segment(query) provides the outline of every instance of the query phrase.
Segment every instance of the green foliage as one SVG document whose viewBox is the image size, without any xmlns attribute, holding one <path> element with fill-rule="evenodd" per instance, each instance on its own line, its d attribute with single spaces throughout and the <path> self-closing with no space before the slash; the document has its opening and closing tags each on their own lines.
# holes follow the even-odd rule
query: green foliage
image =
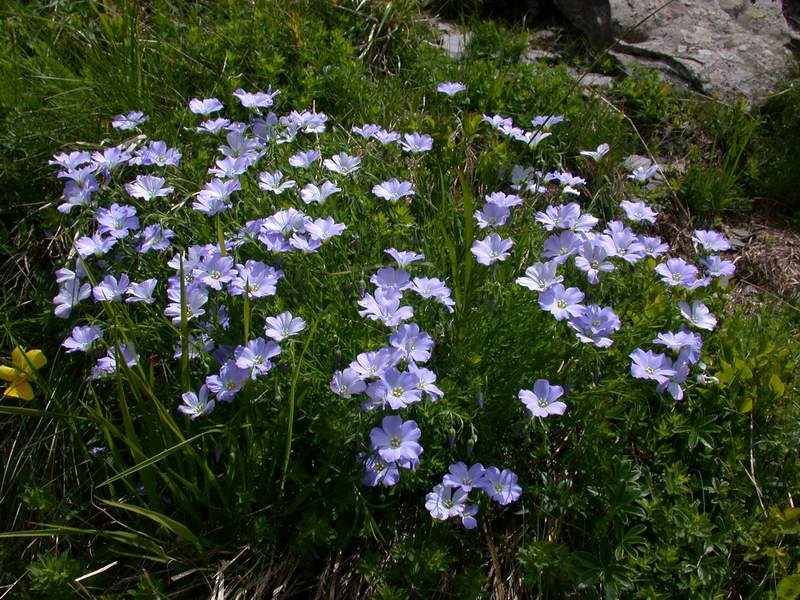
<svg viewBox="0 0 800 600">
<path fill-rule="evenodd" d="M 15 3 L 0 36 L 0 76 L 10 84 L 0 89 L 0 180 L 10 195 L 0 232 L 5 261 L 3 349 L 20 343 L 45 349 L 50 360 L 38 398 L 29 405 L 0 404 L 3 456 L 0 512 L 0 584 L 10 585 L 23 573 L 26 589 L 51 597 L 69 593 L 74 578 L 118 559 L 119 565 L 84 582 L 92 594 L 135 598 L 203 595 L 222 580 L 247 598 L 290 581 L 301 589 L 328 583 L 317 578 L 342 564 L 350 571 L 328 581 L 358 581 L 361 593 L 375 598 L 488 597 L 510 584 L 520 597 L 716 597 L 727 593 L 792 595 L 796 578 L 798 514 L 790 505 L 800 475 L 796 363 L 800 358 L 796 314 L 764 311 L 752 318 L 726 308 L 727 294 L 715 284 L 703 296 L 722 324 L 705 338 L 703 380 L 688 382 L 685 401 L 677 404 L 629 375 L 630 351 L 681 325 L 675 305 L 687 296 L 658 283 L 652 258 L 609 274 L 587 292 L 597 304 L 613 306 L 624 325 L 607 351 L 578 342 L 568 327 L 541 313 L 535 295 L 513 282 L 540 251 L 545 235 L 534 216 L 556 197 L 528 195 L 505 233 L 516 241 L 512 258 L 489 269 L 476 263 L 469 248 L 480 235 L 471 216 L 486 194 L 505 187 L 512 164 L 577 172 L 589 180 L 581 204 L 604 220 L 621 217 L 619 199 L 646 191 L 627 183 L 617 163 L 641 145 L 623 116 L 598 98 L 582 97 L 566 70 L 518 64 L 525 32 L 477 24 L 467 60 L 455 64 L 430 45 L 412 2 L 167 2 Z M 108 117 L 137 107 L 149 113 L 147 136 L 181 146 L 185 161 L 174 175 L 176 201 L 147 205 L 147 223 L 168 224 L 182 244 L 214 242 L 217 224 L 188 209 L 219 143 L 195 136 L 186 103 L 191 96 L 219 96 L 238 119 L 246 116 L 229 95 L 235 88 L 281 88 L 280 111 L 312 107 L 330 114 L 326 135 L 304 138 L 328 156 L 357 143 L 349 128 L 368 122 L 434 136 L 434 152 L 411 160 L 394 146 L 363 145 L 364 165 L 324 207 L 302 207 L 312 216 L 333 215 L 349 229 L 317 254 L 268 257 L 288 274 L 275 298 L 247 306 L 237 298 L 213 299 L 208 312 L 225 305 L 234 326 L 213 331 L 218 343 L 235 345 L 261 326 L 265 317 L 288 309 L 309 321 L 305 333 L 287 343 L 268 379 L 248 384 L 232 405 L 221 403 L 209 417 L 190 422 L 175 410 L 183 391 L 196 388 L 217 365 L 205 352 L 190 361 L 186 351 L 197 329 L 185 316 L 177 327 L 162 316 L 163 308 L 114 304 L 87 308 L 67 323 L 52 318 L 53 268 L 62 266 L 74 233 L 92 228 L 92 214 L 77 210 L 66 218 L 53 208 L 59 193 L 46 159 L 63 148 L 97 149 L 99 140 L 120 140 Z M 432 362 L 446 399 L 408 408 L 424 433 L 423 463 L 393 488 L 365 488 L 356 454 L 367 445 L 376 416 L 329 392 L 329 378 L 361 352 L 385 343 L 387 330 L 357 317 L 356 301 L 390 246 L 425 252 L 419 272 L 446 280 L 458 305 L 454 317 L 438 305 L 414 299 L 415 320 L 436 340 Z M 738 107 L 706 107 L 681 194 L 696 215 L 738 209 L 745 189 L 764 174 L 751 149 L 762 122 Z M 458 459 L 507 466 L 518 473 L 525 492 L 517 504 L 506 508 L 482 501 L 477 531 L 431 520 L 423 507 L 425 494 Z M 144 360 L 105 381 L 86 382 L 90 361 L 58 349 L 68 326 L 94 318 L 107 324 L 107 346 L 134 339 Z M 690 112 L 651 72 L 618 83 L 613 98 L 646 136 L 680 125 Z M 566 114 L 554 137 L 533 150 L 496 135 L 480 122 L 482 113 L 508 115 L 525 128 L 536 114 Z M 515 396 L 539 377 L 567 386 L 569 409 L 562 419 L 531 419 Z M 233 209 L 218 219 L 224 235 L 291 203 L 245 185 Z M 369 194 L 370 185 L 391 177 L 413 180 L 417 193 L 412 202 L 384 203 Z M 162 274 L 166 257 L 119 252 L 134 281 Z M 460 79 L 468 91 L 451 99 L 433 92 L 436 82 Z M 597 165 L 576 154 L 608 141 L 612 153 Z M 296 146 L 272 145 L 263 164 L 283 164 Z M 235 249 L 237 259 L 268 256 L 258 243 Z M 104 192 L 103 202 L 131 201 L 117 186 Z M 584 276 L 567 266 L 570 282 Z M 177 344 L 187 358 L 171 359 Z"/>
<path fill-rule="evenodd" d="M 788 213 L 794 216 L 796 224 L 800 208 L 800 193 L 795 183 L 794 175 L 800 167 L 800 109 L 800 81 L 796 76 L 787 82 L 782 90 L 769 99 L 766 106 L 759 112 L 764 124 L 758 133 L 755 143 L 754 153 L 759 159 L 759 177 L 753 181 L 751 189 L 754 194 L 772 199 Z"/>
<path fill-rule="evenodd" d="M 672 88 L 663 81 L 658 71 L 654 69 L 634 68 L 631 74 L 621 80 L 615 81 L 613 88 L 614 95 L 620 100 L 626 112 L 638 123 L 648 130 L 660 125 L 672 122 L 677 116 L 679 109 L 678 97 Z"/>
<path fill-rule="evenodd" d="M 59 554 L 47 554 L 38 556 L 28 567 L 29 587 L 31 591 L 44 597 L 56 599 L 64 599 L 73 597 L 74 589 L 71 584 L 73 580 L 80 575 L 80 564 L 76 559 L 72 559 L 66 551 Z"/>
</svg>

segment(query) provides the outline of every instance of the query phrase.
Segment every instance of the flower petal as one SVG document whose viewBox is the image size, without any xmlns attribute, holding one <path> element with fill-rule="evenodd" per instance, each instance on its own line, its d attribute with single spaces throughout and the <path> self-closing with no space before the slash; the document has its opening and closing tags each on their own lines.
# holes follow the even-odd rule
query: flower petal
<svg viewBox="0 0 800 600">
<path fill-rule="evenodd" d="M 20 377 L 20 371 L 12 367 L 6 366 L 0 366 L 0 379 L 8 382 L 12 382 Z"/>
<path fill-rule="evenodd" d="M 25 400 L 33 400 L 33 389 L 26 379 L 19 377 L 10 383 L 9 387 L 3 392 L 4 396 L 19 398 Z"/>
</svg>

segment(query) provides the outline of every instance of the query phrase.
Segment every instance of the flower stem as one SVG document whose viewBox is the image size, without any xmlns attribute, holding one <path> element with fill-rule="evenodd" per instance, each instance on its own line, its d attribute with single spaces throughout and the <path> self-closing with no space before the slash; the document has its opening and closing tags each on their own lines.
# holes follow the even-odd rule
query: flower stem
<svg viewBox="0 0 800 600">
<path fill-rule="evenodd" d="M 221 255 L 226 255 L 225 245 L 225 241 L 224 234 L 220 214 L 218 213 L 215 218 L 216 226 L 216 230 L 218 243 Z"/>
<path fill-rule="evenodd" d="M 289 403 L 288 426 L 285 450 L 280 487 L 280 493 L 282 494 L 284 489 L 286 476 L 288 469 L 291 451 L 293 431 L 293 426 L 296 391 L 300 370 L 304 356 L 313 336 L 318 320 L 318 319 L 313 322 L 310 328 L 304 345 L 300 355 L 294 366 L 289 397 Z"/>
<path fill-rule="evenodd" d="M 244 335 L 243 344 L 245 345 L 248 343 L 250 334 L 250 320 L 251 314 L 249 294 L 246 290 L 243 296 L 244 300 L 243 311 L 243 325 Z"/>
<path fill-rule="evenodd" d="M 183 256 L 182 251 L 179 255 L 179 268 L 180 284 L 181 306 L 180 324 L 181 344 L 181 375 L 184 392 L 190 390 L 189 355 L 188 299 L 187 301 Z"/>
</svg>

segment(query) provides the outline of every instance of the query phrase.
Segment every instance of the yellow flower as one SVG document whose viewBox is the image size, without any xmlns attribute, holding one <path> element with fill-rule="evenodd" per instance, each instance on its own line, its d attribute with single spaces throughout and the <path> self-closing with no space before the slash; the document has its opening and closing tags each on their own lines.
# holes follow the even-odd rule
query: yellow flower
<svg viewBox="0 0 800 600">
<path fill-rule="evenodd" d="M 12 366 L 0 365 L 0 379 L 10 383 L 2 395 L 30 401 L 33 397 L 33 389 L 29 382 L 35 371 L 44 366 L 47 361 L 45 356 L 41 350 L 31 350 L 24 352 L 19 346 L 12 351 Z"/>
</svg>

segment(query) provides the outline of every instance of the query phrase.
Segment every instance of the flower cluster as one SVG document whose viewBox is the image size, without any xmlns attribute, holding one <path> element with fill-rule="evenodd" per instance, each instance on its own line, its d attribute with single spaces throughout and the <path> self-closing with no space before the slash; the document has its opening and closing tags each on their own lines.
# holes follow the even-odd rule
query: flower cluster
<svg viewBox="0 0 800 600">
<path fill-rule="evenodd" d="M 444 475 L 442 483 L 435 486 L 431 492 L 426 495 L 425 507 L 434 519 L 443 521 L 452 518 L 459 518 L 466 529 L 474 529 L 477 525 L 476 515 L 479 509 L 478 504 L 469 504 L 469 493 L 474 490 L 482 490 L 494 501 L 503 506 L 509 505 L 517 500 L 522 493 L 522 488 L 517 484 L 518 476 L 509 469 L 501 470 L 494 466 L 485 468 L 479 463 L 468 467 L 463 461 L 450 465 L 448 473 Z"/>
<path fill-rule="evenodd" d="M 137 342 L 122 333 L 114 319 L 99 320 L 122 308 L 158 319 L 175 330 L 166 351 L 197 378 L 200 387 L 182 386 L 178 411 L 193 421 L 221 411 L 242 392 L 275 375 L 275 364 L 288 354 L 291 338 L 305 330 L 306 321 L 285 310 L 275 296 L 291 283 L 293 261 L 323 261 L 320 257 L 303 258 L 328 247 L 349 228 L 331 216 L 316 216 L 349 198 L 350 186 L 369 177 L 369 148 L 378 143 L 417 166 L 433 148 L 433 137 L 423 133 L 392 131 L 375 124 L 351 127 L 362 149 L 324 154 L 316 144 L 287 149 L 327 130 L 328 115 L 310 110 L 274 113 L 278 90 L 235 91 L 233 95 L 249 118 L 241 122 L 220 115 L 225 106 L 218 98 L 191 98 L 187 110 L 203 119 L 191 133 L 217 150 L 199 185 L 185 189 L 185 178 L 173 175 L 184 159 L 181 151 L 162 140 L 149 140 L 144 136 L 92 153 L 79 151 L 57 154 L 52 160 L 64 185 L 59 211 L 79 218 L 72 262 L 56 272 L 55 316 L 83 319 L 61 343 L 67 353 L 96 353 L 89 377 L 95 381 L 127 369 L 140 369 Z M 506 260 L 522 246 L 499 232 L 522 214 L 529 199 L 537 203 L 533 220 L 547 235 L 540 252 L 515 283 L 538 294 L 538 307 L 583 343 L 607 350 L 623 324 L 611 306 L 601 306 L 603 283 L 641 262 L 672 292 L 685 297 L 719 280 L 724 287 L 735 271 L 734 263 L 719 256 L 731 246 L 717 231 L 696 230 L 691 240 L 700 251 L 699 262 L 668 255 L 669 245 L 645 230 L 658 219 L 658 212 L 638 197 L 620 201 L 618 218 L 602 223 L 581 205 L 587 180 L 570 172 L 513 165 L 503 189 L 485 195 L 483 205 L 470 216 L 484 236 L 468 248 L 477 262 L 488 267 Z M 328 390 L 345 401 L 357 396 L 366 419 L 387 411 L 370 431 L 368 451 L 359 453 L 364 485 L 389 487 L 399 483 L 401 468 L 413 472 L 420 463 L 422 430 L 407 414 L 445 398 L 434 369 L 434 338 L 414 320 L 433 301 L 452 314 L 457 306 L 445 281 L 430 275 L 424 253 L 387 247 L 383 252 L 394 262 L 370 268 L 372 288 L 359 290 L 358 315 L 390 329 L 381 346 L 366 349 L 331 377 Z M 513 470 L 457 462 L 425 498 L 425 506 L 435 520 L 458 518 L 467 530 L 477 526 L 478 501 L 470 502 L 470 492 L 480 490 L 503 507 L 516 501 L 523 491 Z M 687 326 L 659 333 L 652 342 L 666 352 L 637 348 L 630 355 L 632 377 L 656 381 L 656 390 L 680 400 L 692 367 L 699 367 L 703 339 Z M 506 116 L 482 116 L 495 132 L 534 148 L 553 135 L 553 128 L 565 118 L 560 115 L 535 116 L 524 130 Z M 538 378 L 531 389 L 520 389 L 517 396 L 532 418 L 565 414 L 564 388 Z M 398 177 L 372 180 L 366 190 L 382 204 L 412 203 L 425 194 L 424 182 Z M 713 330 L 717 319 L 701 301 L 691 299 L 677 303 L 682 316 L 694 329 Z M 181 239 L 181 227 L 157 215 L 182 210 L 201 225 L 196 230 L 216 233 L 216 239 Z M 123 131 L 142 128 L 149 118 L 137 111 L 115 117 L 112 126 Z M 21 397 L 29 395 L 21 374 L 30 374 L 18 360 L 4 376 Z M 644 185 L 659 169 L 656 165 L 636 168 L 627 178 Z M 467 89 L 459 82 L 443 82 L 436 89 L 449 98 Z M 599 162 L 611 151 L 607 143 L 579 155 Z M 264 322 L 251 330 L 251 304 Z M 244 199 L 256 195 L 260 202 L 256 214 Z"/>
<path fill-rule="evenodd" d="M 437 278 L 413 277 L 403 268 L 424 258 L 423 254 L 391 248 L 384 251 L 396 260 L 397 266 L 380 268 L 369 280 L 377 287 L 372 293 L 366 293 L 358 302 L 361 316 L 381 323 L 393 329 L 387 345 L 376 350 L 360 353 L 345 370 L 335 372 L 329 386 L 333 392 L 343 398 L 350 398 L 354 395 L 365 394 L 368 398 L 360 403 L 364 411 L 383 409 L 399 410 L 421 401 L 426 397 L 433 401 L 441 399 L 445 393 L 436 385 L 437 375 L 422 365 L 430 360 L 434 344 L 431 336 L 414 323 L 403 323 L 414 317 L 413 307 L 402 304 L 404 292 L 409 291 L 425 298 L 435 299 L 452 313 L 454 304 L 449 289 Z M 379 434 L 374 428 L 371 436 L 374 453 L 364 457 L 365 472 L 364 484 L 392 486 L 399 480 L 399 468 L 415 468 L 421 446 L 413 459 L 390 460 L 386 457 L 394 455 L 387 451 L 381 452 L 375 441 L 392 428 L 398 429 L 402 420 L 396 416 L 383 418 L 383 433 Z M 412 420 L 413 426 L 415 444 L 420 431 Z"/>
</svg>

